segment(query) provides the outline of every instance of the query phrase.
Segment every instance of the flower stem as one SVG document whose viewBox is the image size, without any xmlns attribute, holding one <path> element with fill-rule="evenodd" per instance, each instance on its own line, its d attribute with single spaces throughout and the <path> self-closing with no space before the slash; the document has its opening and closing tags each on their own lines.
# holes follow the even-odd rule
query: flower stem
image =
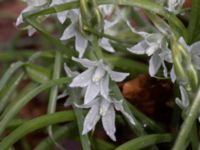
<svg viewBox="0 0 200 150">
<path fill-rule="evenodd" d="M 175 143 L 172 149 L 173 150 L 184 150 L 185 148 L 185 143 L 189 135 L 189 134 L 191 131 L 196 119 L 198 116 L 200 104 L 200 90 L 199 88 L 197 95 L 194 100 L 194 102 L 193 102 L 189 112 L 182 126 Z"/>
</svg>

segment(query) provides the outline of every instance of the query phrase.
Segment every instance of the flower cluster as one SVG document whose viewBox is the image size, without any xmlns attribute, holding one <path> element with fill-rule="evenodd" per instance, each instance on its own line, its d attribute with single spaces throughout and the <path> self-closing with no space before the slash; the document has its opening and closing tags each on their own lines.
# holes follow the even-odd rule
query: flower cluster
<svg viewBox="0 0 200 150">
<path fill-rule="evenodd" d="M 92 61 L 87 59 L 83 59 L 71 58 L 75 61 L 81 63 L 85 68 L 86 66 L 87 70 L 75 76 L 71 84 L 70 85 L 71 88 L 79 87 L 83 88 L 85 92 L 84 97 L 84 104 L 82 105 L 77 105 L 78 107 L 83 108 L 90 108 L 90 110 L 87 115 L 84 122 L 83 133 L 84 134 L 85 134 L 94 128 L 97 122 L 101 117 L 102 119 L 103 126 L 108 136 L 113 140 L 115 140 L 115 113 L 114 109 L 120 111 L 133 125 L 134 121 L 130 115 L 126 112 L 125 111 L 122 104 L 123 103 L 122 99 L 121 101 L 117 100 L 109 94 L 109 85 L 110 79 L 113 81 L 119 82 L 125 79 L 128 75 L 128 73 L 124 73 L 112 71 L 108 65 L 104 64 L 103 60 L 96 61 Z"/>
<path fill-rule="evenodd" d="M 61 24 L 65 25 L 64 22 L 68 19 L 70 22 L 59 39 L 64 42 L 74 37 L 75 41 L 75 49 L 79 54 L 79 58 L 72 57 L 72 60 L 79 63 L 87 69 L 81 73 L 71 71 L 67 65 L 64 66 L 67 75 L 73 79 L 69 86 L 72 90 L 75 88 L 81 88 L 84 99 L 83 104 L 76 104 L 77 107 L 90 109 L 87 114 L 84 121 L 82 134 L 85 134 L 94 129 L 98 121 L 101 120 L 106 133 L 112 140 L 116 141 L 115 132 L 116 131 L 115 124 L 115 110 L 119 111 L 133 124 L 135 124 L 134 118 L 130 114 L 126 112 L 123 106 L 123 100 L 115 98 L 114 96 L 110 94 L 110 82 L 121 82 L 130 74 L 113 71 L 110 66 L 106 64 L 103 58 L 97 57 L 95 61 L 83 58 L 88 47 L 92 43 L 93 32 L 86 29 L 90 28 L 84 21 L 85 17 L 89 17 L 82 14 L 83 13 L 79 7 L 75 9 L 67 10 L 60 12 L 60 11 L 56 13 L 58 19 Z M 125 13 L 122 8 L 114 5 L 101 5 L 97 7 L 100 12 L 99 18 L 103 18 L 101 29 L 97 30 L 101 35 L 94 35 L 97 37 L 97 47 L 111 53 L 117 52 L 112 46 L 111 41 L 105 36 L 101 36 L 104 34 L 114 35 L 112 28 L 116 26 L 120 21 L 124 21 L 126 25 L 130 28 L 133 33 L 138 35 L 143 39 L 136 44 L 125 49 L 130 52 L 136 54 L 146 55 L 150 57 L 149 62 L 149 74 L 154 78 L 162 67 L 163 72 L 163 76 L 167 78 L 170 77 L 173 82 L 178 81 L 179 76 L 175 73 L 176 67 L 173 54 L 172 46 L 170 44 L 173 35 L 167 35 L 162 33 L 155 29 L 154 32 L 136 31 L 128 21 L 126 21 Z M 24 25 L 24 21 L 22 15 L 22 13 L 37 10 L 44 8 L 52 7 L 66 3 L 72 2 L 74 0 L 52 0 L 50 4 L 47 0 L 27 0 L 27 7 L 22 12 L 17 20 L 16 25 Z M 195 71 L 200 69 L 200 50 L 199 52 L 200 42 L 196 42 L 189 47 L 181 36 L 178 42 L 189 55 L 189 63 L 195 66 Z M 185 0 L 155 0 L 155 2 L 165 5 L 167 10 L 175 14 L 179 13 Z M 177 98 L 176 103 L 183 109 L 189 107 L 189 96 L 187 95 L 187 91 L 184 84 L 178 83 L 180 86 L 181 99 Z M 36 31 L 30 26 L 25 25 L 28 29 L 29 36 L 31 35 Z M 93 28 L 90 30 L 95 30 L 96 26 Z M 110 16 L 116 16 L 114 18 Z"/>
</svg>

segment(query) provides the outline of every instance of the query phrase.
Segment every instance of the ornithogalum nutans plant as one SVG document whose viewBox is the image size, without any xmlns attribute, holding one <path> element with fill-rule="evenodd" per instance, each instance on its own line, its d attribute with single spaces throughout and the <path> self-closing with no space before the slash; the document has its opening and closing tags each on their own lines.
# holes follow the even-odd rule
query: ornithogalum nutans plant
<svg viewBox="0 0 200 150">
<path fill-rule="evenodd" d="M 13 147 L 14 143 L 22 140 L 25 135 L 36 130 L 47 126 L 48 136 L 48 142 L 60 149 L 67 149 L 59 142 L 62 137 L 79 141 L 84 150 L 96 149 L 137 150 L 146 148 L 158 150 L 163 148 L 177 150 L 191 149 L 195 150 L 199 149 L 199 116 L 200 100 L 199 81 L 200 59 L 200 16 L 198 12 L 200 8 L 200 0 L 193 0 L 191 7 L 184 8 L 185 0 L 26 0 L 27 7 L 21 13 L 16 21 L 16 26 L 20 29 L 27 29 L 29 37 L 38 32 L 49 42 L 46 50 L 34 52 L 26 62 L 22 61 L 12 64 L 0 79 L 0 107 L 1 117 L 0 129 L 1 139 L 0 146 L 2 150 L 6 150 Z M 165 129 L 166 125 L 161 124 L 141 112 L 124 98 L 120 90 L 122 84 L 131 78 L 144 73 L 158 80 L 168 80 L 173 86 L 173 98 L 170 106 L 172 110 L 171 117 L 173 121 L 169 123 L 169 127 L 176 128 L 176 133 L 171 133 Z M 8 135 L 4 134 L 11 125 L 12 120 L 16 118 L 19 111 L 33 98 L 49 88 L 47 103 L 47 114 L 28 121 L 23 121 L 12 131 Z M 11 105 L 9 100 L 12 96 L 13 91 L 25 77 L 32 81 L 21 93 L 17 94 L 17 100 Z M 120 125 L 127 126 L 131 136 L 127 138 L 120 137 Z M 65 111 L 60 112 L 55 109 L 61 98 L 65 100 Z M 50 149 L 44 140 L 34 149 Z M 96 133 L 105 132 L 104 138 L 100 140 Z M 71 135 L 71 125 L 75 131 L 73 139 Z M 55 131 L 54 127 L 59 130 L 59 134 Z M 139 97 L 143 99 L 143 93 Z M 62 132 L 63 127 L 66 133 Z M 164 142 L 164 145 L 157 145 Z M 14 84 L 9 83 L 14 80 Z M 118 139 L 122 139 L 118 144 Z"/>
</svg>

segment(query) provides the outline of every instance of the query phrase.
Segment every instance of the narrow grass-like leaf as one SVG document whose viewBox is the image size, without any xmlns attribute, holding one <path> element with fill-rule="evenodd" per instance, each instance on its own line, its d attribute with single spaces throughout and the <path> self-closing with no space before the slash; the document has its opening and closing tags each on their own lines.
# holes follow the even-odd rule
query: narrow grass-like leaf
<svg viewBox="0 0 200 150">
<path fill-rule="evenodd" d="M 129 124 L 131 128 L 137 136 L 142 136 L 146 134 L 143 127 L 140 122 L 137 122 L 139 121 L 135 118 L 136 117 L 132 115 L 134 115 L 134 111 L 133 114 L 126 103 L 126 101 L 123 101 L 123 106 L 126 112 L 128 112 L 133 118 L 135 122 L 135 125 L 132 125 L 129 121 L 128 119 L 127 121 Z M 118 100 L 122 100 L 124 99 L 117 85 L 115 84 L 117 83 L 112 82 L 111 87 L 111 89 L 114 95 Z"/>
<path fill-rule="evenodd" d="M 95 143 L 92 145 L 95 145 L 95 148 L 93 149 L 98 150 L 113 150 L 116 146 L 112 144 L 107 142 L 100 139 L 95 139 L 93 142 Z"/>
<path fill-rule="evenodd" d="M 20 61 L 12 64 L 11 64 L 7 71 L 6 71 L 0 81 L 0 92 L 2 89 L 13 74 L 15 72 L 23 65 L 24 65 L 24 63 Z"/>
<path fill-rule="evenodd" d="M 79 108 L 77 108 L 74 104 L 75 103 L 79 104 L 80 103 L 80 99 L 78 95 L 80 94 L 77 94 L 81 92 L 76 89 L 73 89 L 73 92 L 71 89 L 70 94 L 70 98 L 69 96 L 68 101 L 72 101 L 73 102 L 73 108 L 76 118 L 78 126 L 80 137 L 81 142 L 83 150 L 91 150 L 91 144 L 89 139 L 88 134 L 82 135 L 83 126 L 84 118 L 83 110 Z"/>
<path fill-rule="evenodd" d="M 54 113 L 56 109 L 56 105 L 58 92 L 58 86 L 55 86 L 51 88 L 49 97 L 48 106 L 48 114 Z M 60 77 L 61 71 L 62 61 L 62 57 L 60 52 L 58 51 L 56 51 L 54 66 L 53 70 L 52 79 L 53 80 L 59 79 Z M 51 124 L 47 129 L 49 135 L 52 140 L 53 142 L 54 140 L 55 145 L 61 149 L 63 149 L 54 139 L 52 128 Z"/>
<path fill-rule="evenodd" d="M 33 80 L 39 83 L 43 83 L 49 80 L 50 80 L 50 78 L 51 74 L 49 69 L 33 64 L 26 64 L 25 67 L 25 69 L 29 77 Z"/>
<path fill-rule="evenodd" d="M 0 144 L 1 150 L 6 150 L 20 139 L 26 135 L 38 129 L 40 129 L 49 125 L 54 124 L 61 123 L 69 121 L 73 121 L 75 118 L 74 113 L 71 111 L 61 111 L 63 112 L 59 112 L 52 114 L 50 114 L 42 116 L 39 117 L 31 120 L 25 123 L 19 127 L 10 134 L 3 139 Z"/>
<path fill-rule="evenodd" d="M 148 135 L 137 138 L 127 142 L 121 145 L 114 150 L 140 150 L 150 146 L 155 145 L 161 143 L 170 142 L 174 139 L 173 138 L 171 134 L 151 134 L 153 135 Z"/>
<path fill-rule="evenodd" d="M 128 72 L 134 75 L 137 75 L 143 73 L 147 73 L 148 71 L 148 66 L 146 64 L 135 61 L 130 59 L 117 56 L 109 55 L 105 55 L 105 59 L 109 62 L 115 67 L 120 69 L 120 70 Z"/>
<path fill-rule="evenodd" d="M 54 140 L 59 141 L 65 138 L 69 138 L 71 139 L 79 134 L 76 132 L 78 131 L 77 126 L 75 123 L 71 123 L 69 124 L 64 125 L 64 127 L 61 127 L 57 129 L 53 132 L 54 138 Z M 45 139 L 34 148 L 34 150 L 47 150 L 53 147 L 54 146 L 54 142 L 51 141 L 53 140 L 49 137 L 48 137 Z"/>
<path fill-rule="evenodd" d="M 164 132 L 163 128 L 158 125 L 159 124 L 155 122 L 150 118 L 145 115 L 141 112 L 134 106 L 131 104 L 127 102 L 128 105 L 130 109 L 134 114 L 135 117 L 147 127 L 151 129 L 152 131 L 157 132 Z"/>
<path fill-rule="evenodd" d="M 49 81 L 44 83 L 37 87 L 31 90 L 27 93 L 23 94 L 20 98 L 16 100 L 15 104 L 10 107 L 6 109 L 2 115 L 2 119 L 0 123 L 0 134 L 2 134 L 2 133 L 5 129 L 8 124 L 17 113 L 29 102 L 32 98 L 36 96 L 43 91 L 47 89 L 56 85 L 62 84 L 66 84 L 69 83 L 70 79 L 68 78 L 59 78 L 61 79 L 53 80 Z"/>
<path fill-rule="evenodd" d="M 38 31 L 45 37 L 49 40 L 49 42 L 53 43 L 56 47 L 57 48 L 59 49 L 57 50 L 65 50 L 66 52 L 66 57 L 67 55 L 70 59 L 72 57 L 74 53 L 73 52 L 68 50 L 65 45 L 63 45 L 59 39 L 55 38 L 49 34 L 49 32 L 44 29 L 36 20 L 24 17 L 26 22 L 36 29 Z"/>
<path fill-rule="evenodd" d="M 10 102 L 11 99 L 9 99 L 10 97 L 13 93 L 16 88 L 22 79 L 24 75 L 24 72 L 21 72 L 17 74 L 12 77 L 0 92 L 0 113 L 4 110 L 6 105 Z"/>
<path fill-rule="evenodd" d="M 196 36 L 197 38 L 200 33 L 200 10 L 199 12 L 200 8 L 200 1 L 198 0 L 192 0 L 192 6 L 191 13 L 189 19 L 189 28 L 188 28 L 190 36 L 190 40 L 189 43 L 191 44 L 197 40 L 196 38 Z"/>
</svg>

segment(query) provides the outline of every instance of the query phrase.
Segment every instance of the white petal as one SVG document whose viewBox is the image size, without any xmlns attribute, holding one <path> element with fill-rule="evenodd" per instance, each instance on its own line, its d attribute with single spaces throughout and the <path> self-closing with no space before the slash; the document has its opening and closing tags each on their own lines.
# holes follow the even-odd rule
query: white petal
<svg viewBox="0 0 200 150">
<path fill-rule="evenodd" d="M 87 70 L 75 77 L 72 82 L 69 86 L 72 87 L 83 87 L 88 86 L 89 82 L 90 83 L 93 72 L 93 69 L 87 69 Z"/>
<path fill-rule="evenodd" d="M 102 97 L 101 97 L 100 101 L 101 99 L 100 108 L 100 115 L 103 116 L 106 114 L 111 104 L 112 103 Z"/>
<path fill-rule="evenodd" d="M 175 98 L 175 102 L 181 109 L 185 109 L 186 108 L 183 103 L 179 98 Z"/>
<path fill-rule="evenodd" d="M 16 22 L 16 26 L 18 26 L 23 23 L 24 23 L 23 19 L 22 14 L 20 14 L 17 19 Z"/>
<path fill-rule="evenodd" d="M 92 81 L 95 82 L 100 82 L 100 79 L 101 81 L 104 76 L 106 72 L 104 68 L 100 66 L 96 67 L 96 68 L 92 77 Z"/>
<path fill-rule="evenodd" d="M 68 64 L 64 63 L 64 68 L 65 72 L 68 76 L 69 77 L 74 77 L 78 75 L 79 73 L 71 70 L 67 65 Z"/>
<path fill-rule="evenodd" d="M 162 62 L 160 61 L 162 61 L 160 57 L 158 56 L 160 55 L 155 54 L 151 56 L 153 57 L 150 58 L 149 65 L 149 72 L 150 76 L 154 76 L 156 74 L 160 67 Z"/>
<path fill-rule="evenodd" d="M 98 103 L 94 105 L 89 111 L 86 117 L 85 118 L 83 128 L 82 134 L 86 134 L 87 133 L 91 130 L 94 129 L 96 124 L 100 118 L 99 109 L 99 105 Z"/>
<path fill-rule="evenodd" d="M 99 46 L 105 49 L 106 51 L 111 52 L 115 52 L 115 51 L 109 42 L 110 41 L 106 38 L 102 38 L 99 42 Z"/>
<path fill-rule="evenodd" d="M 129 74 L 130 73 L 126 73 L 118 72 L 110 70 L 109 72 L 108 72 L 110 76 L 113 81 L 120 82 L 124 80 Z"/>
<path fill-rule="evenodd" d="M 37 30 L 34 28 L 30 26 L 28 26 L 28 36 L 32 36 Z"/>
<path fill-rule="evenodd" d="M 122 106 L 123 100 L 119 101 L 115 100 L 114 103 L 115 108 L 116 110 L 121 112 L 130 122 L 131 123 L 134 125 L 136 124 L 132 116 L 127 113 L 124 109 L 123 104 Z"/>
<path fill-rule="evenodd" d="M 75 46 L 76 50 L 80 53 L 79 54 L 80 59 L 83 55 L 86 49 L 88 44 L 88 40 L 84 38 L 81 34 L 76 32 Z"/>
<path fill-rule="evenodd" d="M 176 76 L 175 71 L 173 66 L 170 72 L 170 77 L 172 82 L 174 83 L 176 80 Z"/>
<path fill-rule="evenodd" d="M 200 70 L 200 42 L 198 42 L 194 43 L 191 47 L 191 49 L 190 54 L 191 52 L 192 61 L 194 64 L 196 68 L 196 69 Z"/>
<path fill-rule="evenodd" d="M 126 48 L 129 49 L 127 50 L 135 54 L 145 54 L 146 52 L 146 50 L 148 47 L 147 43 L 143 40 L 144 41 L 142 41 L 130 48 Z"/>
<path fill-rule="evenodd" d="M 180 37 L 179 39 L 180 45 L 181 43 L 184 47 L 185 48 L 189 51 L 190 51 L 190 48 L 186 43 L 183 37 Z"/>
<path fill-rule="evenodd" d="M 127 22 L 126 22 L 128 26 L 131 30 L 133 32 L 137 34 L 138 34 L 144 38 L 150 34 L 146 32 L 139 32 L 135 30 L 129 22 L 128 20 Z"/>
<path fill-rule="evenodd" d="M 57 13 L 57 17 L 61 24 L 63 24 L 67 18 L 68 16 L 67 17 L 68 11 L 63 11 L 65 12 L 61 12 Z"/>
<path fill-rule="evenodd" d="M 98 95 L 100 91 L 100 86 L 98 82 L 98 84 L 91 81 L 88 86 L 85 94 L 84 100 L 84 104 L 88 104 L 89 103 L 93 100 L 94 100 L 94 98 Z"/>
<path fill-rule="evenodd" d="M 88 59 L 84 59 L 72 57 L 72 61 L 73 60 L 80 63 L 82 65 L 87 68 L 89 68 L 97 66 L 97 61 L 92 61 Z"/>
<path fill-rule="evenodd" d="M 75 36 L 75 32 L 76 32 L 74 28 L 74 24 L 70 24 L 65 30 L 63 33 L 63 34 L 60 39 L 61 40 L 67 40 Z"/>
<path fill-rule="evenodd" d="M 184 106 L 187 107 L 189 106 L 189 98 L 187 93 L 183 86 L 180 86 L 181 98 Z"/>
<path fill-rule="evenodd" d="M 172 63 L 173 62 L 172 57 L 172 53 L 171 52 L 168 48 L 164 50 L 158 55 L 161 57 L 161 58 L 169 63 Z"/>
<path fill-rule="evenodd" d="M 109 76 L 107 75 L 101 80 L 100 85 L 100 93 L 103 97 L 107 99 L 109 94 Z"/>
<path fill-rule="evenodd" d="M 99 103 L 100 99 L 98 96 L 97 98 L 96 98 L 90 102 L 86 104 L 78 105 L 80 104 L 75 104 L 76 107 L 81 108 L 90 108 L 95 105 L 97 104 L 95 103 Z"/>
<path fill-rule="evenodd" d="M 162 61 L 163 71 L 164 77 L 168 78 L 166 77 L 168 77 L 168 71 L 164 61 Z"/>
<path fill-rule="evenodd" d="M 47 3 L 47 0 L 27 0 L 28 5 L 31 6 L 36 7 L 41 6 Z"/>
<path fill-rule="evenodd" d="M 116 132 L 115 121 L 115 111 L 113 107 L 114 106 L 110 106 L 105 115 L 103 116 L 102 117 L 102 122 L 104 129 L 105 130 L 107 135 L 114 141 L 116 141 L 115 132 Z"/>
</svg>

